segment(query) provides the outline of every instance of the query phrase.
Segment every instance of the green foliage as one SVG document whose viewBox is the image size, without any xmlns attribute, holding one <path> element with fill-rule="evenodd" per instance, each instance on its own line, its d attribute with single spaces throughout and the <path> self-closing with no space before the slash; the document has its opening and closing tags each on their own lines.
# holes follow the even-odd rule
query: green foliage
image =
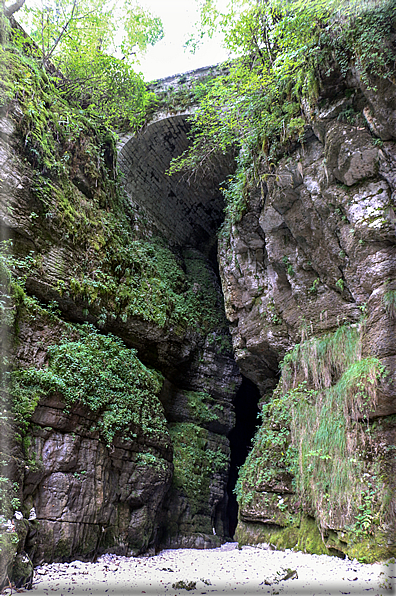
<svg viewBox="0 0 396 596">
<path fill-rule="evenodd" d="M 369 533 L 372 533 L 372 527 L 375 522 L 378 522 L 379 515 L 377 511 L 375 514 L 375 506 L 378 495 L 377 494 L 377 487 L 370 482 L 367 483 L 367 489 L 362 494 L 361 502 L 358 508 L 359 513 L 355 514 L 355 523 L 353 527 L 354 532 L 358 536 Z"/>
<path fill-rule="evenodd" d="M 192 423 L 173 423 L 168 426 L 174 451 L 173 461 L 174 467 L 173 485 L 187 496 L 192 516 L 198 513 L 203 514 L 210 514 L 210 506 L 208 502 L 210 481 L 215 472 L 226 472 L 229 464 L 229 449 L 227 440 L 224 436 L 216 435 L 217 440 L 220 444 L 217 452 L 210 448 L 209 432 L 205 429 Z"/>
<path fill-rule="evenodd" d="M 70 186 L 69 178 L 74 179 L 79 170 L 83 173 L 92 189 L 91 193 L 97 196 L 102 193 L 108 197 L 105 201 L 110 202 L 115 196 L 114 182 L 116 175 L 115 164 L 108 159 L 108 155 L 115 146 L 115 138 L 92 111 L 88 109 L 86 113 L 78 106 L 74 106 L 67 102 L 60 91 L 58 78 L 47 75 L 34 58 L 22 54 L 13 47 L 4 50 L 0 48 L 0 67 L 2 76 L 0 80 L 0 101 L 3 106 L 13 100 L 17 100 L 24 116 L 18 119 L 17 128 L 20 139 L 20 150 L 36 171 L 32 187 L 44 202 L 51 194 L 53 186 L 49 178 L 61 181 L 66 193 Z M 35 217 L 33 213 L 33 224 Z"/>
<path fill-rule="evenodd" d="M 124 55 L 128 57 L 138 51 L 144 53 L 149 45 L 153 45 L 163 37 L 163 30 L 161 20 L 153 15 L 133 0 L 122 5 L 101 0 L 62 0 L 57 3 L 49 2 L 45 4 L 25 5 L 19 13 L 18 17 L 24 25 L 32 38 L 40 48 L 43 62 L 48 63 L 49 59 L 58 60 L 62 63 L 72 60 L 82 60 L 84 51 L 91 59 L 96 51 L 114 52 L 121 48 Z M 73 51 L 75 56 L 71 58 Z"/>
<path fill-rule="evenodd" d="M 250 184 L 258 185 L 263 181 L 258 174 L 258 163 L 265 163 L 266 176 L 271 175 L 273 163 L 297 142 L 303 143 L 307 114 L 314 111 L 316 102 L 320 94 L 320 81 L 338 68 L 345 77 L 352 66 L 356 68 L 365 83 L 373 88 L 375 77 L 393 79 L 396 54 L 391 40 L 395 30 L 396 0 L 388 0 L 381 2 L 346 2 L 334 0 L 316 0 L 308 3 L 299 0 L 259 2 L 248 0 L 230 2 L 226 12 L 218 11 L 215 0 L 208 0 L 201 4 L 201 21 L 197 38 L 208 32 L 210 36 L 219 29 L 223 32 L 225 45 L 236 57 L 228 66 L 228 72 L 201 86 L 199 105 L 192 119 L 191 147 L 171 164 L 170 172 L 188 169 L 198 170 L 208 166 L 213 154 L 234 151 L 239 155 L 236 176 L 229 180 L 226 192 L 226 234 L 234 222 L 238 221 L 246 206 L 246 196 Z M 352 109 L 340 117 L 356 123 L 356 115 Z M 199 40 L 192 39 L 189 44 L 194 48 Z M 304 113 L 300 107 L 302 99 L 305 104 Z"/>
<path fill-rule="evenodd" d="M 340 121 L 344 121 L 349 123 L 349 124 L 357 126 L 357 125 L 359 121 L 359 113 L 355 112 L 353 106 L 348 106 L 345 110 L 341 111 L 337 118 Z"/>
<path fill-rule="evenodd" d="M 309 293 L 313 295 L 317 294 L 318 288 L 320 283 L 320 279 L 319 278 L 315 278 L 313 282 L 311 287 L 308 290 Z"/>
<path fill-rule="evenodd" d="M 13 409 L 16 422 L 21 430 L 26 432 L 30 418 L 40 398 L 55 392 L 61 394 L 65 400 L 67 411 L 76 403 L 86 407 L 97 416 L 98 421 L 91 430 L 99 430 L 107 445 L 111 444 L 116 434 L 122 434 L 125 439 L 132 440 L 141 434 L 150 435 L 167 434 L 163 409 L 157 397 L 162 385 L 162 377 L 156 372 L 145 367 L 136 356 L 136 350 L 126 348 L 121 340 L 111 335 L 102 336 L 89 325 L 76 328 L 80 339 L 72 341 L 66 337 L 57 345 L 52 346 L 48 349 L 49 359 L 48 367 L 41 369 L 21 369 L 13 371 L 11 378 L 12 382 Z"/>
<path fill-rule="evenodd" d="M 290 444 L 290 408 L 285 406 L 284 400 L 279 401 L 275 399 L 269 404 L 264 405 L 261 413 L 263 422 L 258 428 L 253 441 L 253 447 L 240 470 L 234 491 L 240 506 L 243 507 L 252 501 L 254 488 L 263 485 L 267 488 L 284 472 L 293 473 L 295 466 L 295 456 L 293 448 Z"/>
<path fill-rule="evenodd" d="M 97 51 L 89 61 L 85 53 L 81 52 L 77 61 L 74 55 L 69 64 L 61 64 L 62 72 L 66 74 L 67 78 L 58 83 L 65 96 L 76 105 L 83 107 L 85 116 L 99 118 L 108 126 L 117 130 L 138 130 L 145 122 L 155 100 L 154 94 L 148 92 L 141 76 L 135 72 L 130 64 L 116 57 Z"/>
<path fill-rule="evenodd" d="M 156 468 L 160 468 L 165 471 L 168 469 L 166 464 L 163 459 L 161 459 L 157 456 L 151 453 L 139 453 L 136 458 L 136 463 L 145 466 L 150 466 Z"/>
<path fill-rule="evenodd" d="M 186 322 L 188 321 L 191 326 L 193 323 L 194 319 L 205 333 L 215 330 L 228 329 L 228 325 L 226 319 L 224 311 L 223 298 L 215 275 L 209 263 L 199 252 L 192 249 L 184 249 L 183 256 L 186 268 L 186 280 L 188 285 L 188 289 L 184 299 L 184 304 L 182 308 Z M 221 340 L 220 336 L 216 336 L 216 340 Z"/>
<path fill-rule="evenodd" d="M 8 519 L 11 518 L 15 510 L 19 509 L 21 504 L 18 497 L 19 493 L 19 486 L 16 482 L 12 482 L 8 477 L 0 476 L 0 523 L 2 522 L 1 517 Z"/>
<path fill-rule="evenodd" d="M 202 392 L 186 391 L 185 394 L 188 401 L 188 407 L 191 415 L 198 423 L 206 423 L 218 420 L 218 416 L 216 413 L 217 407 L 214 399 L 206 392 Z"/>
<path fill-rule="evenodd" d="M 252 500 L 255 486 L 268 491 L 286 474 L 292 479 L 301 509 L 310 516 L 313 511 L 320 528 L 327 528 L 331 519 L 336 519 L 340 527 L 348 527 L 355 533 L 373 534 L 375 526 L 385 522 L 387 514 L 385 486 L 380 471 L 380 462 L 372 457 L 372 441 L 370 427 L 364 427 L 363 421 L 368 419 L 376 403 L 378 382 L 387 372 L 376 357 L 361 358 L 361 334 L 360 329 L 342 326 L 335 333 L 305 341 L 295 347 L 283 360 L 281 380 L 272 398 L 262 409 L 262 423 L 255 436 L 252 450 L 240 471 L 236 492 L 240 504 L 244 506 L 247 497 Z"/>
<path fill-rule="evenodd" d="M 216 328 L 226 328 L 226 321 L 222 305 L 222 297 L 212 270 L 206 259 L 197 251 L 190 249 L 184 251 L 181 262 L 159 237 L 149 240 L 131 240 L 126 228 L 115 222 L 115 233 L 107 244 L 102 262 L 91 274 L 70 279 L 70 290 L 73 295 L 82 297 L 86 302 L 88 308 L 102 308 L 102 314 L 98 322 L 104 327 L 108 317 L 118 317 L 125 322 L 129 316 L 139 316 L 146 320 L 152 321 L 161 327 L 171 328 L 177 333 L 183 334 L 188 326 L 206 334 Z"/>
<path fill-rule="evenodd" d="M 390 319 L 394 320 L 395 318 L 396 320 L 396 290 L 389 290 L 384 294 L 383 298 L 383 302 L 385 309 L 386 312 Z"/>
<path fill-rule="evenodd" d="M 3 48 L 0 57 L 1 84 L 2 90 L 0 97 L 2 105 L 16 97 L 22 104 L 26 116 L 31 119 L 33 125 L 38 121 L 35 130 L 31 131 L 32 141 L 49 139 L 45 127 L 46 121 L 50 126 L 49 133 L 55 133 L 56 141 L 61 144 L 67 134 L 78 137 L 87 129 L 87 119 L 91 120 L 92 127 L 103 131 L 103 124 L 118 128 L 139 129 L 144 122 L 154 96 L 147 90 L 141 77 L 135 73 L 129 63 L 99 50 L 90 53 L 84 51 L 84 42 L 79 44 L 79 51 L 70 50 L 71 59 L 67 62 L 64 54 L 64 63 L 60 64 L 62 72 L 50 68 L 46 71 L 35 49 L 28 47 L 29 43 L 21 31 L 14 29 L 10 45 Z M 66 160 L 72 158 L 73 152 L 69 150 Z M 49 158 L 53 147 L 48 147 Z"/>
<path fill-rule="evenodd" d="M 231 231 L 232 224 L 240 221 L 248 206 L 247 194 L 248 186 L 248 182 L 247 175 L 241 162 L 234 176 L 229 177 L 227 186 L 220 188 L 225 198 L 225 207 L 224 211 L 225 215 L 225 219 L 221 229 L 222 235 L 229 236 Z M 239 163 L 240 159 L 237 159 L 237 163 Z"/>
<path fill-rule="evenodd" d="M 19 324 L 18 320 L 21 306 L 25 299 L 25 295 L 23 287 L 24 283 L 24 279 L 17 279 L 15 276 L 15 269 L 19 261 L 12 255 L 13 247 L 13 242 L 10 240 L 0 242 L 0 329 L 5 339 L 11 328 L 17 333 Z M 8 362 L 6 350 L 1 351 L 0 366 L 0 386 L 5 393 L 7 388 Z M 9 405 L 5 403 L 6 408 Z"/>
<path fill-rule="evenodd" d="M 282 318 L 278 311 L 277 311 L 273 297 L 271 297 L 268 302 L 266 306 L 266 316 L 269 321 L 275 325 L 279 325 L 283 323 Z"/>
<path fill-rule="evenodd" d="M 15 310 L 12 301 L 12 279 L 9 266 L 10 264 L 10 257 L 9 252 L 10 246 L 9 242 L 5 243 L 0 243 L 0 324 L 2 332 L 6 331 L 3 327 L 12 325 L 14 321 Z"/>
<path fill-rule="evenodd" d="M 313 507 L 321 526 L 325 528 L 328 515 L 336 516 L 345 526 L 350 525 L 357 514 L 357 508 L 361 503 L 364 473 L 369 468 L 368 477 L 376 477 L 375 465 L 371 470 L 366 464 L 364 459 L 370 451 L 369 435 L 365 434 L 360 424 L 356 422 L 358 415 L 367 416 L 375 402 L 377 382 L 383 371 L 378 361 L 372 357 L 354 363 L 344 373 L 336 384 L 318 393 L 318 398 L 313 402 L 301 402 L 297 408 L 293 408 L 293 418 L 291 426 L 293 442 L 298 450 L 298 471 L 296 475 L 296 485 L 298 493 L 302 496 L 306 509 Z M 381 507 L 382 482 L 377 485 L 377 508 Z"/>
<path fill-rule="evenodd" d="M 98 116 L 108 124 L 120 128 L 121 126 L 135 128 L 144 123 L 146 109 L 153 95 L 148 93 L 140 76 L 133 71 L 130 64 L 130 59 L 137 51 L 143 54 L 149 45 L 153 45 L 164 35 L 161 21 L 135 2 L 111 3 L 100 0 L 63 0 L 59 2 L 31 5 L 25 5 L 19 16 L 30 35 L 40 48 L 42 65 L 51 71 L 50 60 L 62 71 L 62 76 L 58 75 L 57 86 L 84 109 L 86 114 Z M 124 54 L 122 58 L 114 56 L 120 53 Z"/>
<path fill-rule="evenodd" d="M 290 262 L 288 257 L 286 256 L 285 255 L 282 259 L 283 264 L 284 263 L 286 270 L 287 274 L 292 277 L 295 273 L 292 265 Z"/>
<path fill-rule="evenodd" d="M 332 29 L 327 31 L 323 41 L 328 43 L 327 35 L 331 41 L 337 61 L 344 76 L 348 71 L 351 62 L 355 64 L 363 80 L 369 87 L 373 87 L 373 75 L 387 79 L 392 80 L 394 69 L 395 52 L 391 40 L 394 30 L 396 21 L 394 0 L 389 0 L 378 3 L 370 3 L 362 4 L 360 11 L 357 5 L 343 8 L 347 12 L 344 18 L 334 19 L 332 23 Z"/>
<path fill-rule="evenodd" d="M 309 384 L 318 389 L 330 387 L 334 379 L 339 378 L 344 370 L 352 365 L 361 358 L 359 334 L 357 328 L 343 325 L 332 334 L 328 334 L 296 345 L 293 350 L 286 355 L 281 365 L 282 372 L 281 383 L 282 391 L 287 392 L 293 386 L 307 380 Z"/>
</svg>

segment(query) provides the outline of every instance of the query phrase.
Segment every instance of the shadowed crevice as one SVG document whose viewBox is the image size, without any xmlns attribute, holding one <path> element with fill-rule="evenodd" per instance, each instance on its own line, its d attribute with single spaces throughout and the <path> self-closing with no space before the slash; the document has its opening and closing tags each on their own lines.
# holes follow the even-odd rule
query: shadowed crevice
<svg viewBox="0 0 396 596">
<path fill-rule="evenodd" d="M 235 425 L 229 435 L 231 451 L 231 460 L 229 478 L 227 487 L 228 497 L 228 502 L 227 513 L 229 528 L 229 535 L 232 539 L 236 529 L 238 518 L 238 506 L 235 495 L 233 491 L 235 487 L 238 475 L 239 469 L 244 463 L 251 447 L 251 443 L 255 433 L 258 422 L 257 418 L 259 410 L 258 405 L 260 394 L 256 385 L 246 377 L 242 376 L 242 383 L 237 393 L 234 401 L 236 421 Z"/>
</svg>

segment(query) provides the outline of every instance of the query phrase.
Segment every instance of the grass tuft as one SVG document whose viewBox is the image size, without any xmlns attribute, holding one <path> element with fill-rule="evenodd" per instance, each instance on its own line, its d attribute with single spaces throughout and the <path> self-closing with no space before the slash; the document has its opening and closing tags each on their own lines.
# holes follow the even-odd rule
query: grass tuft
<svg viewBox="0 0 396 596">
<path fill-rule="evenodd" d="M 380 462 L 375 456 L 369 420 L 377 401 L 377 389 L 379 381 L 386 373 L 385 367 L 374 357 L 362 358 L 361 342 L 363 327 L 342 326 L 334 333 L 305 341 L 295 347 L 283 360 L 281 380 L 271 399 L 262 409 L 262 424 L 255 437 L 253 448 L 240 472 L 236 490 L 237 498 L 242 509 L 255 499 L 256 488 L 261 494 L 270 495 L 280 480 L 291 479 L 295 497 L 290 500 L 289 519 L 292 525 L 298 513 L 314 516 L 322 533 L 330 528 L 347 529 L 355 536 L 374 535 L 376 526 L 389 522 L 386 504 L 387 495 L 385 478 L 381 475 Z M 284 503 L 276 508 L 287 509 Z M 280 515 L 275 508 L 274 518 Z"/>
</svg>

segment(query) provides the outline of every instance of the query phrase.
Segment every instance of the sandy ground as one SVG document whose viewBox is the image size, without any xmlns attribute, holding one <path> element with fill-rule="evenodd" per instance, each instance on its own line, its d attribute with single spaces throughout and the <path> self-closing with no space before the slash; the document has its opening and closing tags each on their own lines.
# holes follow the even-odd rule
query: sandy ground
<svg viewBox="0 0 396 596">
<path fill-rule="evenodd" d="M 361 564 L 356 561 L 323 555 L 319 556 L 290 551 L 273 551 L 262 548 L 244 547 L 239 551 L 236 543 L 228 543 L 219 548 L 207 550 L 182 549 L 161 551 L 158 555 L 133 558 L 104 554 L 95 564 L 76 561 L 71 563 L 44 565 L 35 569 L 32 596 L 50 595 L 55 591 L 59 596 L 100 595 L 167 595 L 171 596 L 211 594 L 271 594 L 300 595 L 305 596 L 351 594 L 357 595 L 384 596 L 395 593 L 396 568 L 394 564 Z M 183 581 L 185 587 L 193 588 L 189 583 L 196 584 L 195 589 L 186 590 L 177 583 Z"/>
</svg>

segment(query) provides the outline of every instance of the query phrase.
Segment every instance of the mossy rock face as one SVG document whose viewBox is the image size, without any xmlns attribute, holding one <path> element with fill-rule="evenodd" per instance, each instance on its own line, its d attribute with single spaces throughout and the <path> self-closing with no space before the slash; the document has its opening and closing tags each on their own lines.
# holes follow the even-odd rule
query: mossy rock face
<svg viewBox="0 0 396 596">
<path fill-rule="evenodd" d="M 296 546 L 297 550 L 301 550 L 311 554 L 333 554 L 325 545 L 315 520 L 311 518 L 302 517 L 297 533 L 298 537 L 298 541 Z"/>
<path fill-rule="evenodd" d="M 13 562 L 11 572 L 10 570 L 9 576 L 11 581 L 15 586 L 16 588 L 20 588 L 25 587 L 31 589 L 33 577 L 34 568 L 31 560 L 27 553 L 23 551 L 16 556 Z"/>
<path fill-rule="evenodd" d="M 175 468 L 173 480 L 173 486 L 187 498 L 192 515 L 211 515 L 211 507 L 209 502 L 210 486 L 216 473 L 227 473 L 229 461 L 229 446 L 226 438 L 211 432 L 193 423 L 175 423 L 169 425 L 169 431 L 174 449 L 174 464 Z"/>
<path fill-rule="evenodd" d="M 237 527 L 235 537 L 240 545 L 251 544 L 249 545 L 267 543 L 279 550 L 293 549 L 317 555 L 326 554 L 334 554 L 325 546 L 318 528 L 314 520 L 310 518 L 303 517 L 300 522 L 299 526 L 290 526 L 282 528 L 278 526 L 266 524 L 244 522 L 240 520 Z"/>
<path fill-rule="evenodd" d="M 367 424 L 361 421 L 368 418 L 377 399 L 378 387 L 388 372 L 378 359 L 373 357 L 362 358 L 362 336 L 365 328 L 344 325 L 332 333 L 304 341 L 287 354 L 283 362 L 280 383 L 268 402 L 262 405 L 262 423 L 253 439 L 253 447 L 239 473 L 236 489 L 241 522 L 267 525 L 264 535 L 266 542 L 270 541 L 281 548 L 295 547 L 308 552 L 346 555 L 372 561 L 392 557 L 392 543 L 377 530 L 388 526 L 388 534 L 392 534 L 392 494 L 394 471 L 390 453 L 393 443 L 393 426 L 384 416 L 384 422 Z M 270 531 L 269 527 L 277 527 L 282 529 Z M 245 528 L 240 537 L 244 541 Z"/>
<path fill-rule="evenodd" d="M 208 429 L 218 422 L 223 413 L 223 409 L 209 393 L 202 391 L 198 392 L 196 391 L 176 390 L 170 388 L 162 392 L 160 397 L 165 409 L 168 422 L 189 422 Z"/>
<path fill-rule="evenodd" d="M 221 542 L 213 530 L 223 537 L 224 529 L 217 515 L 218 507 L 221 507 L 224 500 L 230 453 L 228 439 L 190 422 L 169 424 L 169 433 L 172 441 L 174 452 L 174 473 L 171 490 L 167 498 L 165 507 L 166 511 L 162 541 L 165 546 L 192 548 L 205 548 L 218 546 Z"/>
<path fill-rule="evenodd" d="M 346 556 L 350 559 L 356 559 L 362 563 L 373 563 L 379 561 L 384 561 L 396 555 L 396 544 L 390 545 L 388 536 L 379 531 L 373 536 L 357 535 L 351 532 L 327 530 L 322 537 L 316 522 L 313 518 L 302 516 L 299 525 L 284 527 L 268 524 L 247 522 L 239 520 L 235 536 L 240 546 L 245 545 L 256 545 L 265 543 L 280 550 L 291 549 L 317 555 L 323 554 L 342 557 Z"/>
<path fill-rule="evenodd" d="M 14 231 L 18 239 L 12 248 L 19 265 L 12 270 L 20 277 L 27 277 L 26 286 L 27 293 L 46 303 L 53 301 L 68 320 L 95 323 L 102 330 L 123 337 L 130 346 L 138 348 L 145 362 L 168 374 L 170 365 L 175 373 L 181 361 L 185 361 L 209 332 L 227 327 L 221 295 L 211 263 L 200 251 L 171 249 L 151 224 L 147 226 L 139 211 L 134 209 L 124 192 L 117 173 L 114 135 L 94 119 L 90 119 L 65 101 L 33 58 L 29 59 L 4 49 L 0 66 L 6 88 L 4 102 L 18 100 L 18 127 L 9 121 L 16 147 L 12 173 L 20 186 L 9 191 L 8 227 Z M 31 182 L 28 189 L 24 182 L 28 178 Z"/>
<path fill-rule="evenodd" d="M 356 544 L 352 544 L 348 547 L 347 554 L 350 559 L 356 558 L 360 563 L 372 563 L 380 561 L 385 561 L 390 558 L 396 556 L 396 546 L 394 545 L 390 547 L 385 544 L 378 545 L 373 537 Z"/>
<path fill-rule="evenodd" d="M 5 532 L 1 532 L 0 535 L 0 589 L 4 586 L 6 581 L 7 575 L 7 569 L 12 562 L 15 556 L 17 551 L 18 541 L 18 536 L 15 532 L 9 533 Z"/>
<path fill-rule="evenodd" d="M 12 374 L 12 392 L 14 413 L 21 428 L 21 434 L 27 431 L 27 424 L 32 417 L 39 402 L 54 393 L 64 396 L 64 408 L 67 413 L 74 404 L 86 407 L 93 417 L 99 419 L 90 430 L 97 429 L 109 447 L 117 437 L 128 441 L 143 436 L 149 436 L 154 440 L 165 442 L 169 440 L 162 406 L 158 399 L 163 380 L 160 374 L 144 366 L 136 356 L 136 350 L 129 349 L 115 336 L 103 336 L 90 326 L 75 326 L 63 339 L 46 350 L 49 361 L 48 367 L 15 370 Z M 40 418 L 35 422 L 40 423 Z"/>
<path fill-rule="evenodd" d="M 356 559 L 362 563 L 373 563 L 379 561 L 383 561 L 396 556 L 396 542 L 392 544 L 389 535 L 378 529 L 373 535 L 358 535 L 352 532 L 334 531 L 328 531 L 325 536 L 325 542 L 327 547 L 340 551 L 346 555 L 351 559 Z"/>
<path fill-rule="evenodd" d="M 52 353 L 47 367 L 14 370 L 14 417 L 18 420 L 26 464 L 24 475 L 24 486 L 33 487 L 30 508 L 34 505 L 40 520 L 36 538 L 34 561 L 68 560 L 74 556 L 86 558 L 108 549 L 123 555 L 129 550 L 136 554 L 144 551 L 155 536 L 155 524 L 163 499 L 169 488 L 173 472 L 172 449 L 162 406 L 157 396 L 161 388 L 162 376 L 142 364 L 134 352 L 116 338 L 99 334 L 93 329 L 67 325 L 55 318 L 52 327 L 39 310 L 36 314 L 36 327 L 31 326 L 31 319 L 26 315 L 22 322 L 20 335 L 25 341 L 36 334 L 35 345 L 39 343 L 42 355 Z M 73 366 L 67 358 L 73 358 Z"/>
</svg>

